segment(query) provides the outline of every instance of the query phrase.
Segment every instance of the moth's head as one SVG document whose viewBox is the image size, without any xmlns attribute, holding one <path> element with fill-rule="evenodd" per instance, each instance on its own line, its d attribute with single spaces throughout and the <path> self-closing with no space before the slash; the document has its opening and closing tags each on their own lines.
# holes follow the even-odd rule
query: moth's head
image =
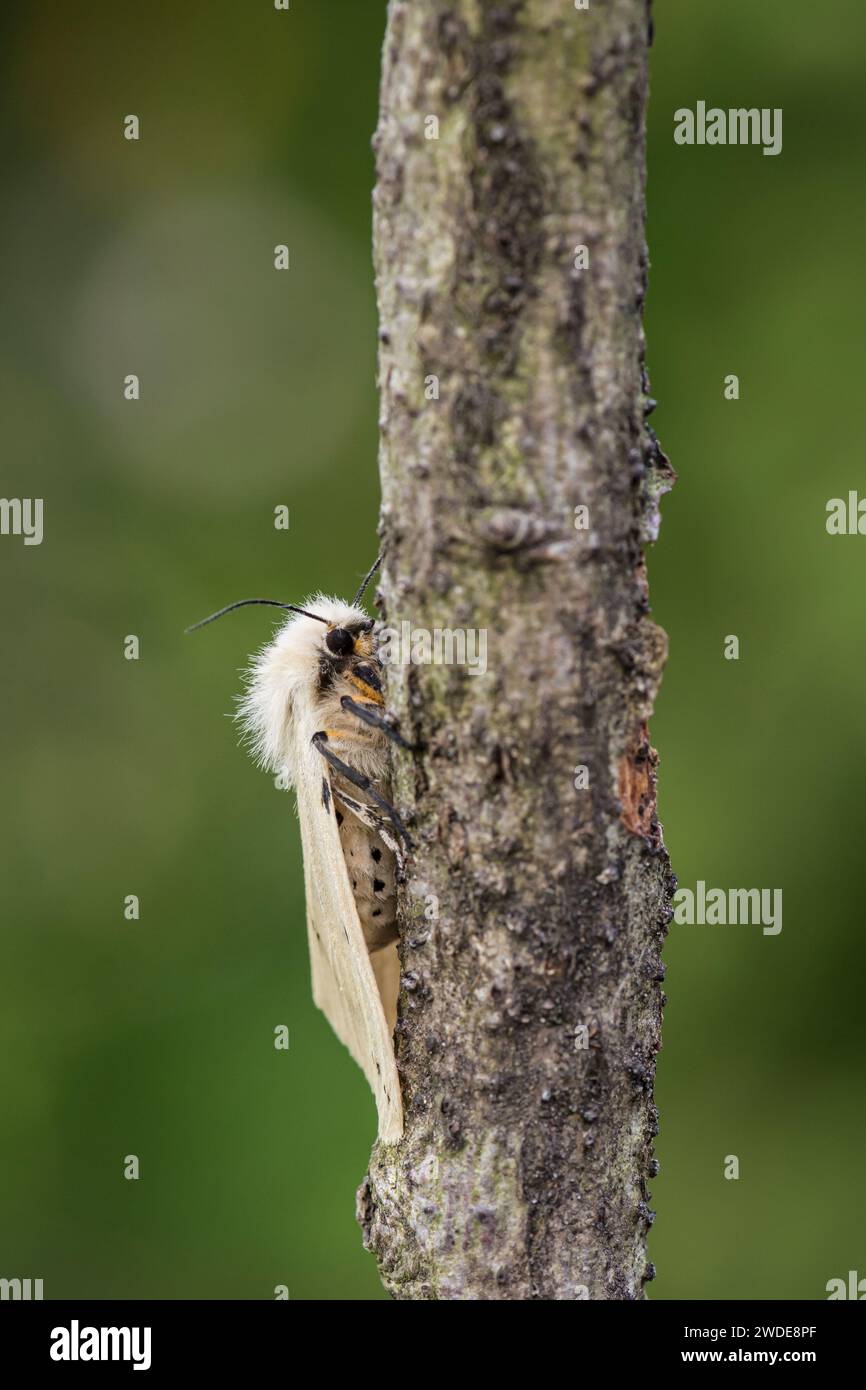
<svg viewBox="0 0 866 1390">
<path fill-rule="evenodd" d="M 359 605 L 364 592 L 380 564 L 377 559 L 351 603 L 318 593 L 299 606 L 266 599 L 243 600 L 224 608 L 194 626 L 201 627 L 237 608 L 259 604 L 287 609 L 290 615 L 271 641 L 256 654 L 246 674 L 246 690 L 239 703 L 238 717 L 255 758 L 267 769 L 293 776 L 293 751 L 295 736 L 310 737 L 319 729 L 321 696 L 330 683 L 326 678 L 330 665 L 339 668 L 354 656 L 368 657 L 373 651 L 373 622 Z"/>
<path fill-rule="evenodd" d="M 238 716 L 256 760 L 267 770 L 292 773 L 293 745 L 296 734 L 310 739 L 320 726 L 317 712 L 321 690 L 326 685 L 321 676 L 330 664 L 338 667 L 353 655 L 368 655 L 372 649 L 372 621 L 360 607 L 332 597 L 316 593 L 303 604 L 304 612 L 292 613 L 270 641 L 254 657 L 246 675 L 246 691 L 240 702 Z M 307 722 L 317 726 L 306 730 Z"/>
<path fill-rule="evenodd" d="M 356 604 L 317 592 L 304 602 L 303 608 L 290 616 L 277 633 L 271 645 L 284 653 L 287 662 L 310 667 L 311 674 L 317 671 L 321 662 L 339 663 L 352 655 L 367 656 L 371 653 L 374 622 L 363 609 Z"/>
<path fill-rule="evenodd" d="M 354 656 L 367 657 L 371 655 L 373 648 L 372 634 L 374 623 L 361 609 L 353 605 L 339 605 L 337 600 L 324 600 L 319 596 L 323 603 L 337 605 L 338 611 L 334 613 L 329 622 L 324 637 L 325 659 L 337 664 L 346 658 Z"/>
</svg>

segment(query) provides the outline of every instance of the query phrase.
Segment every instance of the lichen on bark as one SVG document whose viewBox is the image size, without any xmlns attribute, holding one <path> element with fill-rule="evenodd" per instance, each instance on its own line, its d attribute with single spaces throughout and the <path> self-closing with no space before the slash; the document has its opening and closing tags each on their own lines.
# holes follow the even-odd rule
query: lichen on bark
<svg viewBox="0 0 866 1390">
<path fill-rule="evenodd" d="M 396 1044 L 407 1123 L 401 1143 L 376 1146 L 358 1199 L 359 1219 L 387 1289 L 400 1299 L 636 1299 L 644 1296 L 653 1139 L 658 1127 L 652 1091 L 662 1009 L 660 950 L 670 915 L 671 876 L 655 810 L 655 756 L 646 730 L 665 657 L 665 636 L 649 619 L 643 544 L 656 533 L 658 497 L 673 477 L 650 427 L 642 320 L 645 285 L 644 134 L 649 18 L 646 0 L 608 0 L 579 11 L 564 0 L 390 0 L 384 49 L 374 205 L 375 266 L 380 318 L 382 611 L 389 628 L 486 630 L 488 670 L 481 676 L 460 665 L 390 664 L 388 703 L 422 751 L 394 756 L 395 795 L 416 839 L 401 889 L 401 999 Z M 588 526 L 578 530 L 576 507 L 587 507 Z"/>
</svg>

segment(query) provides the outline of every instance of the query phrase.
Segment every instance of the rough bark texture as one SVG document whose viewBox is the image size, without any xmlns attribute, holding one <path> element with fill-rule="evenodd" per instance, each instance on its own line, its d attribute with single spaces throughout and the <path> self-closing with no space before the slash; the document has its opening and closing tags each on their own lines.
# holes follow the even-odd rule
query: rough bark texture
<svg viewBox="0 0 866 1390">
<path fill-rule="evenodd" d="M 458 665 L 390 665 L 388 703 L 424 751 L 394 757 L 395 794 L 418 842 L 401 892 L 402 982 L 397 1052 L 406 1109 L 406 1137 L 396 1146 L 377 1145 L 359 1195 L 359 1218 L 388 1290 L 402 1299 L 636 1299 L 644 1296 L 653 1140 L 658 1128 L 652 1086 L 663 1004 L 661 953 L 672 883 L 655 811 L 655 760 L 646 729 L 664 658 L 665 636 L 649 621 L 643 545 L 655 533 L 658 497 L 673 476 L 650 428 L 641 316 L 645 284 L 644 125 L 649 18 L 646 0 L 593 0 L 585 12 L 558 0 L 390 0 L 376 149 L 375 253 L 380 319 L 383 612 L 389 627 L 487 629 L 489 671 L 481 677 Z M 589 268 L 575 270 L 575 247 L 588 247 Z M 428 115 L 439 117 L 438 139 L 424 138 Z M 578 506 L 588 507 L 589 526 L 575 529 Z M 578 766 L 588 768 L 589 787 L 575 787 Z"/>
</svg>

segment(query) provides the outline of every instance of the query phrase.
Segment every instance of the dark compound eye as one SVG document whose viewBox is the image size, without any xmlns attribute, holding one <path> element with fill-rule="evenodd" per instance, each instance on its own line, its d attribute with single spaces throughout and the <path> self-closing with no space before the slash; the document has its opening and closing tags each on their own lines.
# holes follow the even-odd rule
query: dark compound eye
<svg viewBox="0 0 866 1390">
<path fill-rule="evenodd" d="M 350 654 L 354 649 L 354 639 L 351 633 L 345 628 L 336 627 L 326 633 L 326 646 L 332 654 L 342 656 Z"/>
</svg>

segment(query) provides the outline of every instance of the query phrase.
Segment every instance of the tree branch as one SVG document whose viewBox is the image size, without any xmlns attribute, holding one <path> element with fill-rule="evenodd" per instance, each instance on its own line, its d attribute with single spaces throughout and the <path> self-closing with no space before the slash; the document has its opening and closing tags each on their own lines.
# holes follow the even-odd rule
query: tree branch
<svg viewBox="0 0 866 1390">
<path fill-rule="evenodd" d="M 653 1137 L 657 1131 L 653 1084 L 662 1005 L 660 953 L 673 889 L 655 810 L 655 762 L 646 727 L 664 661 L 665 635 L 649 621 L 643 544 L 656 533 L 658 497 L 673 476 L 649 426 L 641 316 L 645 284 L 644 123 L 649 18 L 646 0 L 605 0 L 582 12 L 563 0 L 390 0 L 384 51 L 375 200 L 375 256 L 380 318 L 383 611 L 390 628 L 486 630 L 487 674 L 459 664 L 390 664 L 387 696 L 404 732 L 423 752 L 394 751 L 395 797 L 416 841 L 401 892 L 402 980 L 397 1052 L 406 1110 L 406 1134 L 398 1146 L 377 1145 L 359 1197 L 359 1218 L 388 1290 L 404 1299 L 631 1299 L 643 1297 Z"/>
</svg>

